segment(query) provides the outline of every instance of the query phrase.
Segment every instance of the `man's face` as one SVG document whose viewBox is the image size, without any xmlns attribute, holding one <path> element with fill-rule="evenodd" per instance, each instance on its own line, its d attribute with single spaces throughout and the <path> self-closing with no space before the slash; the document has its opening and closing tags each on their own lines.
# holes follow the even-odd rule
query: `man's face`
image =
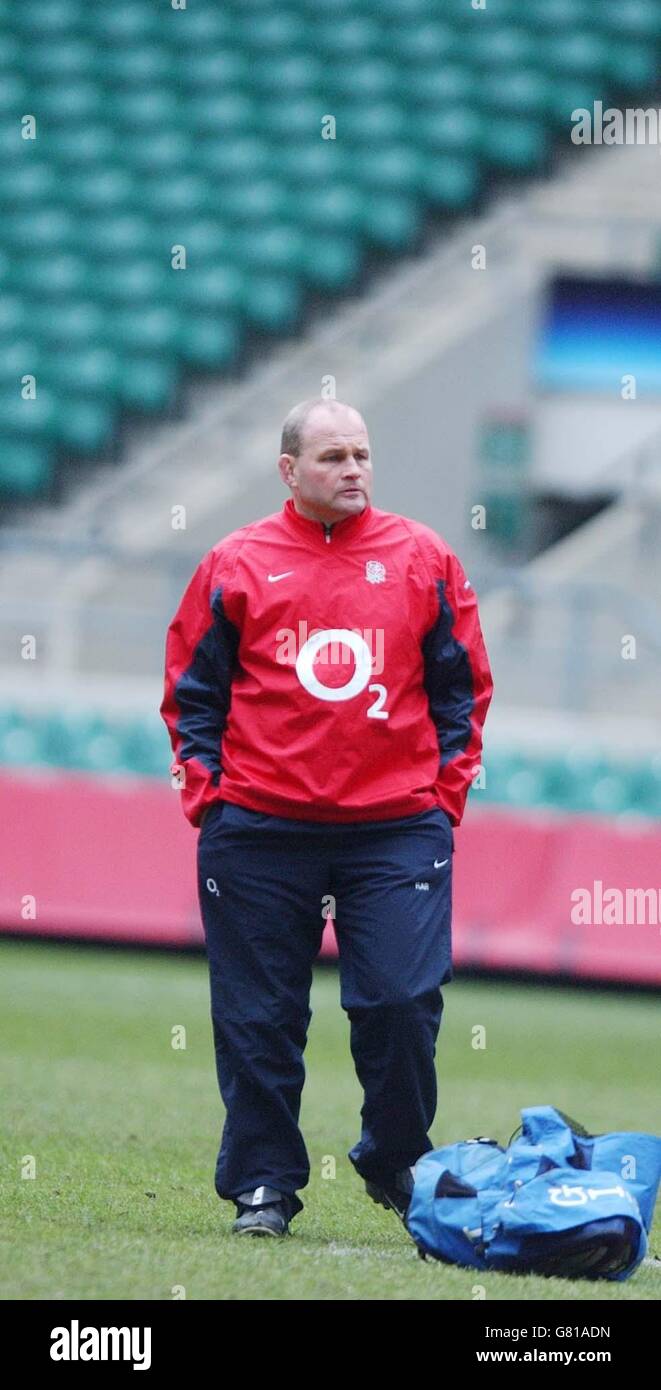
<svg viewBox="0 0 661 1390">
<path fill-rule="evenodd" d="M 371 500 L 372 482 L 372 467 L 368 435 L 362 418 L 354 410 L 326 411 L 320 408 L 310 415 L 306 423 L 302 451 L 297 457 L 286 454 L 280 455 L 279 467 L 282 478 L 291 488 L 295 505 L 301 513 L 313 519 L 332 523 L 360 513 Z"/>
</svg>

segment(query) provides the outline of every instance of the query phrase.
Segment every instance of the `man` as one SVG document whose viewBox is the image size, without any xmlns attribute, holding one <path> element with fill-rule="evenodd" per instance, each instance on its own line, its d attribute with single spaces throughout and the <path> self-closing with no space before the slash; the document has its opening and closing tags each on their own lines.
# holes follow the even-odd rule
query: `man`
<svg viewBox="0 0 661 1390">
<path fill-rule="evenodd" d="M 432 1148 L 428 1133 L 436 1108 L 435 1044 L 444 1006 L 440 986 L 451 979 L 451 890 L 454 835 L 480 755 L 492 683 L 473 590 L 456 556 L 429 526 L 372 506 L 372 466 L 367 428 L 355 408 L 315 398 L 295 406 L 284 422 L 278 472 L 291 493 L 280 511 L 233 531 L 203 556 L 168 630 L 162 715 L 169 730 L 184 814 L 199 831 L 198 890 L 208 954 L 217 1080 L 227 1113 L 215 1170 L 215 1191 L 237 1206 L 233 1232 L 283 1235 L 303 1204 L 297 1192 L 309 1182 L 309 1158 L 298 1126 L 312 973 L 327 915 L 332 915 L 338 944 L 341 1004 L 350 1021 L 350 1047 L 364 1095 L 361 1138 L 348 1155 L 372 1199 L 405 1217 L 417 1159 Z"/>
</svg>

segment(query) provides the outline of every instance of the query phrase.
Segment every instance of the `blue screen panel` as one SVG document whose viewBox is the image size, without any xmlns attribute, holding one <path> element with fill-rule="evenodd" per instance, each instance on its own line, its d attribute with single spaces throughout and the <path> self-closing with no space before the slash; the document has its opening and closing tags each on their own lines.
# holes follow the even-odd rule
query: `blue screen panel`
<svg viewBox="0 0 661 1390">
<path fill-rule="evenodd" d="M 661 394 L 661 284 L 634 282 L 618 279 L 591 279 L 559 277 L 550 282 L 535 354 L 534 373 L 536 383 L 544 389 L 568 392 L 596 392 L 620 396 L 623 376 L 635 375 L 637 393 Z"/>
</svg>

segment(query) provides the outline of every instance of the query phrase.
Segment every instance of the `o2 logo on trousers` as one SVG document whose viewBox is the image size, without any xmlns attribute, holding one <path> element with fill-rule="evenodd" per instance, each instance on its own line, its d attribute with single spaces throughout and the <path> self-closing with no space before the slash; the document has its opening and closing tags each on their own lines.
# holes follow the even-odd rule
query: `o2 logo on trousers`
<svg viewBox="0 0 661 1390">
<path fill-rule="evenodd" d="M 295 668 L 299 681 L 311 696 L 324 701 L 345 701 L 361 693 L 366 687 L 378 696 L 375 702 L 367 711 L 367 716 L 372 718 L 387 719 L 390 714 L 383 708 L 387 695 L 387 688 L 381 684 L 368 684 L 372 668 L 372 657 L 369 646 L 360 635 L 350 629 L 328 629 L 316 633 L 304 643 L 297 658 Z M 350 649 L 354 657 L 355 669 L 350 679 L 342 686 L 325 686 L 318 678 L 314 670 L 314 662 L 321 649 L 332 643 L 341 643 Z"/>
</svg>

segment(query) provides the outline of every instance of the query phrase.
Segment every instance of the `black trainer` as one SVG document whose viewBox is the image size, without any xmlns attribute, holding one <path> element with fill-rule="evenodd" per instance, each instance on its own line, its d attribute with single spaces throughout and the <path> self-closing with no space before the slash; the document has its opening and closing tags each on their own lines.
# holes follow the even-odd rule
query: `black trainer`
<svg viewBox="0 0 661 1390">
<path fill-rule="evenodd" d="M 392 1182 L 385 1184 L 376 1183 L 369 1180 L 365 1180 L 366 1191 L 373 1201 L 385 1208 L 394 1210 L 404 1225 L 414 1186 L 414 1166 L 400 1170 L 396 1173 Z"/>
<path fill-rule="evenodd" d="M 231 1227 L 233 1233 L 243 1234 L 282 1236 L 290 1234 L 289 1227 L 289 1206 L 283 1194 L 272 1188 L 264 1185 L 254 1190 L 242 1193 L 236 1200 L 237 1218 Z"/>
</svg>

